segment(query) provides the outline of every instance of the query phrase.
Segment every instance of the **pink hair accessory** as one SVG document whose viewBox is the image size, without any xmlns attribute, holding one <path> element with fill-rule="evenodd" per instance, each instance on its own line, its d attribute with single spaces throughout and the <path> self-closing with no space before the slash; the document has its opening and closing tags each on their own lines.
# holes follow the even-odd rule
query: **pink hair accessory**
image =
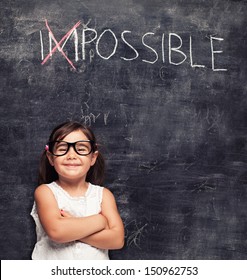
<svg viewBox="0 0 247 280">
<path fill-rule="evenodd" d="M 46 152 L 47 151 L 49 150 L 49 146 L 47 144 L 45 147 Z"/>
</svg>

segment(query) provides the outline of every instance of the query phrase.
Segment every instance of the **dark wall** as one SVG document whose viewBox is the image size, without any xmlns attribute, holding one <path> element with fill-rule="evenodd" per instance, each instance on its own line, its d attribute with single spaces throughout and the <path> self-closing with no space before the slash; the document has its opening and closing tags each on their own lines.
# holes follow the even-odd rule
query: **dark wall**
<svg viewBox="0 0 247 280">
<path fill-rule="evenodd" d="M 33 201 L 33 192 L 37 184 L 37 172 L 39 159 L 51 130 L 56 125 L 67 120 L 78 120 L 91 126 L 97 135 L 107 162 L 106 185 L 114 192 L 126 230 L 126 244 L 124 249 L 110 253 L 113 259 L 247 259 L 246 225 L 247 185 L 247 152 L 246 148 L 247 126 L 247 90 L 246 68 L 247 56 L 246 1 L 168 1 L 156 0 L 120 1 L 112 0 L 32 1 L 28 0 L 12 1 L 2 0 L 0 4 L 0 38 L 1 42 L 0 59 L 0 114 L 0 142 L 1 156 L 0 181 L 1 259 L 29 259 L 35 240 L 35 226 L 29 215 Z M 54 37 L 50 49 L 48 31 L 49 27 Z M 72 35 L 67 34 L 79 20 L 80 22 Z M 46 59 L 51 49 L 52 56 Z"/>
</svg>

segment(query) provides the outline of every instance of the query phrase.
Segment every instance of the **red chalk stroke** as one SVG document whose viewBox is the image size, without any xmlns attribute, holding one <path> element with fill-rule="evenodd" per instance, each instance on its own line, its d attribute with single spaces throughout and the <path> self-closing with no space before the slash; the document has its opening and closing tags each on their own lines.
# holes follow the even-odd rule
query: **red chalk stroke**
<svg viewBox="0 0 247 280">
<path fill-rule="evenodd" d="M 55 37 L 48 24 L 48 22 L 49 21 L 45 20 L 46 24 L 46 26 L 52 37 L 56 45 L 55 46 L 42 62 L 41 64 L 44 65 L 47 61 L 57 49 L 59 50 L 68 62 L 72 67 L 72 68 L 76 70 L 75 66 L 73 64 L 69 58 L 66 55 L 61 47 L 60 47 L 63 42 L 66 38 L 70 36 L 74 29 L 76 29 L 81 23 L 81 21 L 79 21 L 64 35 L 62 39 L 58 42 L 57 41 Z"/>
</svg>

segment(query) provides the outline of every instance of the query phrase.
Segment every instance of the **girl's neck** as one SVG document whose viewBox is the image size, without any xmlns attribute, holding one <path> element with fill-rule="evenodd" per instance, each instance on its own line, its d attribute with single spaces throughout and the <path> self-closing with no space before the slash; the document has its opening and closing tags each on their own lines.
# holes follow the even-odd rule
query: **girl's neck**
<svg viewBox="0 0 247 280">
<path fill-rule="evenodd" d="M 66 181 L 68 180 L 64 179 L 59 178 L 56 182 L 57 182 L 57 184 L 72 196 L 83 196 L 86 192 L 88 188 L 89 184 L 89 183 L 84 180 L 75 181 L 71 182 L 72 181 Z"/>
</svg>

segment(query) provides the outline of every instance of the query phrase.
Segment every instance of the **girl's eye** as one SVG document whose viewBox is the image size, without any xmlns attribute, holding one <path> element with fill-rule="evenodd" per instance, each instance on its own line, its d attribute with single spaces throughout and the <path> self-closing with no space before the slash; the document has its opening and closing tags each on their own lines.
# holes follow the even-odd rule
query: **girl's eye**
<svg viewBox="0 0 247 280">
<path fill-rule="evenodd" d="M 83 146 L 79 146 L 77 149 L 80 151 L 87 151 L 89 149 L 87 147 Z"/>
<path fill-rule="evenodd" d="M 56 148 L 57 151 L 66 151 L 67 149 L 67 145 L 58 145 Z"/>
<path fill-rule="evenodd" d="M 89 152 L 89 147 L 85 146 L 87 145 L 82 144 L 78 144 L 76 147 L 77 151 L 80 152 Z"/>
</svg>

